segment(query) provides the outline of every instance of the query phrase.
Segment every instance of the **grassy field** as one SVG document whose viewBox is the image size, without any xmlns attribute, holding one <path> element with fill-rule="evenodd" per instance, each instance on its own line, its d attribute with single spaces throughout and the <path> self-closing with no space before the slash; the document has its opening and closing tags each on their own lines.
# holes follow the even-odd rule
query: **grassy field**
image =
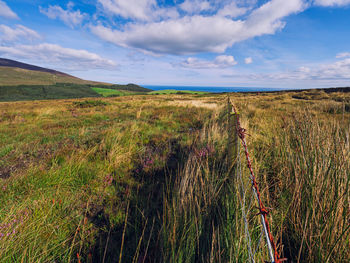
<svg viewBox="0 0 350 263">
<path fill-rule="evenodd" d="M 57 83 L 53 85 L 29 85 L 7 86 L 0 86 L 0 101 L 16 101 L 37 100 L 60 99 L 83 98 L 95 97 L 124 96 L 134 94 L 145 94 L 151 90 L 149 90 L 134 84 L 122 85 L 111 85 L 107 86 L 102 84 L 93 86 L 86 84 L 62 83 Z"/>
<path fill-rule="evenodd" d="M 93 86 L 92 90 L 101 95 L 105 97 L 118 96 L 124 96 L 137 94 L 137 92 L 133 92 L 129 91 L 119 90 L 103 88 L 94 88 Z"/>
<path fill-rule="evenodd" d="M 242 198 L 235 190 L 235 178 L 228 170 L 226 159 L 227 152 L 226 95 L 167 94 L 156 96 L 131 96 L 109 98 L 0 103 L 0 230 L 0 262 L 248 262 L 249 256 L 240 202 Z M 271 211 L 269 217 L 274 235 L 283 246 L 278 246 L 283 256 L 294 262 L 349 262 L 350 228 L 349 186 L 350 180 L 350 93 L 327 93 L 320 91 L 283 93 L 237 94 L 230 95 L 241 112 L 242 126 L 248 129 L 247 139 L 264 201 Z M 249 225 L 254 249 L 259 244 L 260 236 L 259 220 L 254 202 L 250 202 L 250 187 L 247 170 L 241 154 Z M 268 259 L 264 243 L 255 256 L 256 263 Z"/>
<path fill-rule="evenodd" d="M 55 84 L 57 85 L 39 86 L 33 86 L 35 85 L 28 86 L 24 85 L 18 86 L 10 86 L 0 87 L 0 101 L 16 101 L 37 100 L 60 99 L 79 98 L 98 97 L 102 96 L 86 85 L 68 84 Z"/>
<path fill-rule="evenodd" d="M 122 96 L 135 95 L 139 93 L 140 92 L 124 90 L 119 90 L 108 88 L 92 88 L 94 91 L 101 95 L 105 97 L 116 96 Z M 158 90 L 160 91 L 156 91 L 144 92 L 144 94 L 155 95 L 166 95 L 175 94 L 180 95 L 184 94 L 201 95 L 210 94 L 207 92 L 187 91 L 169 90 L 168 90 Z"/>
</svg>

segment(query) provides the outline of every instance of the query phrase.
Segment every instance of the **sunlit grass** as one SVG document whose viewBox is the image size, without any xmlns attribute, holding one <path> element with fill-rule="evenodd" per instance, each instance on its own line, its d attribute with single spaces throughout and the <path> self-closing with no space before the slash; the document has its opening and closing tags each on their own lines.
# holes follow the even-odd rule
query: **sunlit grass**
<svg viewBox="0 0 350 263">
<path fill-rule="evenodd" d="M 235 189 L 235 177 L 228 172 L 227 159 L 226 95 L 167 95 L 93 99 L 0 103 L 0 247 L 0 262 L 130 262 L 247 262 L 249 258 L 240 201 Z M 350 94 L 309 91 L 300 93 L 231 94 L 240 112 L 242 124 L 248 131 L 247 140 L 265 205 L 271 209 L 269 217 L 274 235 L 283 246 L 278 249 L 292 262 L 347 262 L 350 258 L 348 247 L 350 243 L 349 216 L 350 151 L 349 138 L 350 116 L 349 108 Z M 251 192 L 249 179 L 242 154 L 242 169 L 247 198 L 247 209 L 253 247 L 257 248 L 260 238 L 259 220 L 255 203 L 248 200 Z M 263 242 L 255 256 L 256 262 L 268 260 Z"/>
<path fill-rule="evenodd" d="M 93 86 L 92 90 L 93 90 L 99 94 L 105 96 L 103 97 L 116 96 L 122 96 L 131 95 L 136 93 L 138 92 L 134 92 L 119 90 L 112 89 L 100 88 L 94 88 Z"/>
</svg>

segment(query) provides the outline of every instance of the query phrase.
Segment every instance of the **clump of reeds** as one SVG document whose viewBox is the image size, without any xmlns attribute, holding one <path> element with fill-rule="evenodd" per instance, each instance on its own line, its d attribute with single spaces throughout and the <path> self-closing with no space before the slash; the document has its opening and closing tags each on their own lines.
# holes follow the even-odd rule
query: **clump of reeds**
<svg viewBox="0 0 350 263">
<path fill-rule="evenodd" d="M 266 178 L 266 187 L 269 188 L 270 205 L 274 207 L 275 213 L 275 222 L 279 222 L 281 232 L 280 237 L 283 241 L 285 255 L 291 260 L 298 262 L 346 262 L 350 256 L 349 250 L 350 232 L 350 208 L 349 204 L 350 194 L 349 188 L 350 178 L 350 156 L 349 127 L 335 118 L 323 120 L 313 113 L 307 110 L 300 110 L 293 115 L 287 116 L 273 124 L 276 133 L 267 135 L 272 139 L 266 146 L 265 153 L 259 161 Z"/>
</svg>

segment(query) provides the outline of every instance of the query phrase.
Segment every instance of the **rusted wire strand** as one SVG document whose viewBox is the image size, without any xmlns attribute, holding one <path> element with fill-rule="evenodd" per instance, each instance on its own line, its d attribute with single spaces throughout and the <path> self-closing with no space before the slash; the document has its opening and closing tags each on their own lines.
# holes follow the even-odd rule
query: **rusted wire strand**
<svg viewBox="0 0 350 263">
<path fill-rule="evenodd" d="M 230 99 L 230 103 L 237 117 L 236 119 L 237 121 L 238 136 L 241 140 L 246 158 L 248 168 L 250 172 L 250 176 L 252 183 L 253 188 L 259 207 L 259 212 L 266 237 L 267 242 L 269 250 L 269 254 L 270 258 L 273 263 L 280 263 L 287 260 L 285 258 L 281 259 L 278 253 L 276 244 L 272 235 L 269 223 L 267 219 L 269 212 L 264 205 L 262 201 L 261 196 L 255 175 L 252 166 L 252 164 L 247 145 L 245 138 L 246 134 L 246 130 L 241 127 L 239 116 L 236 108 Z"/>
<path fill-rule="evenodd" d="M 245 228 L 245 232 L 247 241 L 248 252 L 249 258 L 251 263 L 255 263 L 254 255 L 252 251 L 252 246 L 251 237 L 249 231 L 249 225 L 245 208 L 246 207 L 245 202 L 246 197 L 245 192 L 244 185 L 242 177 L 242 174 L 241 159 L 239 154 L 237 157 L 237 166 L 236 173 L 239 179 L 239 183 L 240 197 L 239 199 L 240 201 Z M 239 153 L 239 148 L 238 151 Z"/>
</svg>

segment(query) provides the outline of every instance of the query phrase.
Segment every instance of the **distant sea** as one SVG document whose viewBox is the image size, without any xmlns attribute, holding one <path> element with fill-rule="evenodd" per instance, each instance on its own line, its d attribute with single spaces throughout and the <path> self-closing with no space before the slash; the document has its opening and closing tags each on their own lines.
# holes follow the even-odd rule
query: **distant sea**
<svg viewBox="0 0 350 263">
<path fill-rule="evenodd" d="M 229 92 L 257 92 L 272 91 L 276 91 L 283 90 L 280 88 L 276 88 L 256 87 L 215 87 L 195 86 L 168 86 L 148 85 L 141 85 L 144 87 L 153 90 L 157 91 L 160 90 L 168 90 L 168 89 L 181 91 L 182 90 L 199 91 L 216 93 Z"/>
</svg>

